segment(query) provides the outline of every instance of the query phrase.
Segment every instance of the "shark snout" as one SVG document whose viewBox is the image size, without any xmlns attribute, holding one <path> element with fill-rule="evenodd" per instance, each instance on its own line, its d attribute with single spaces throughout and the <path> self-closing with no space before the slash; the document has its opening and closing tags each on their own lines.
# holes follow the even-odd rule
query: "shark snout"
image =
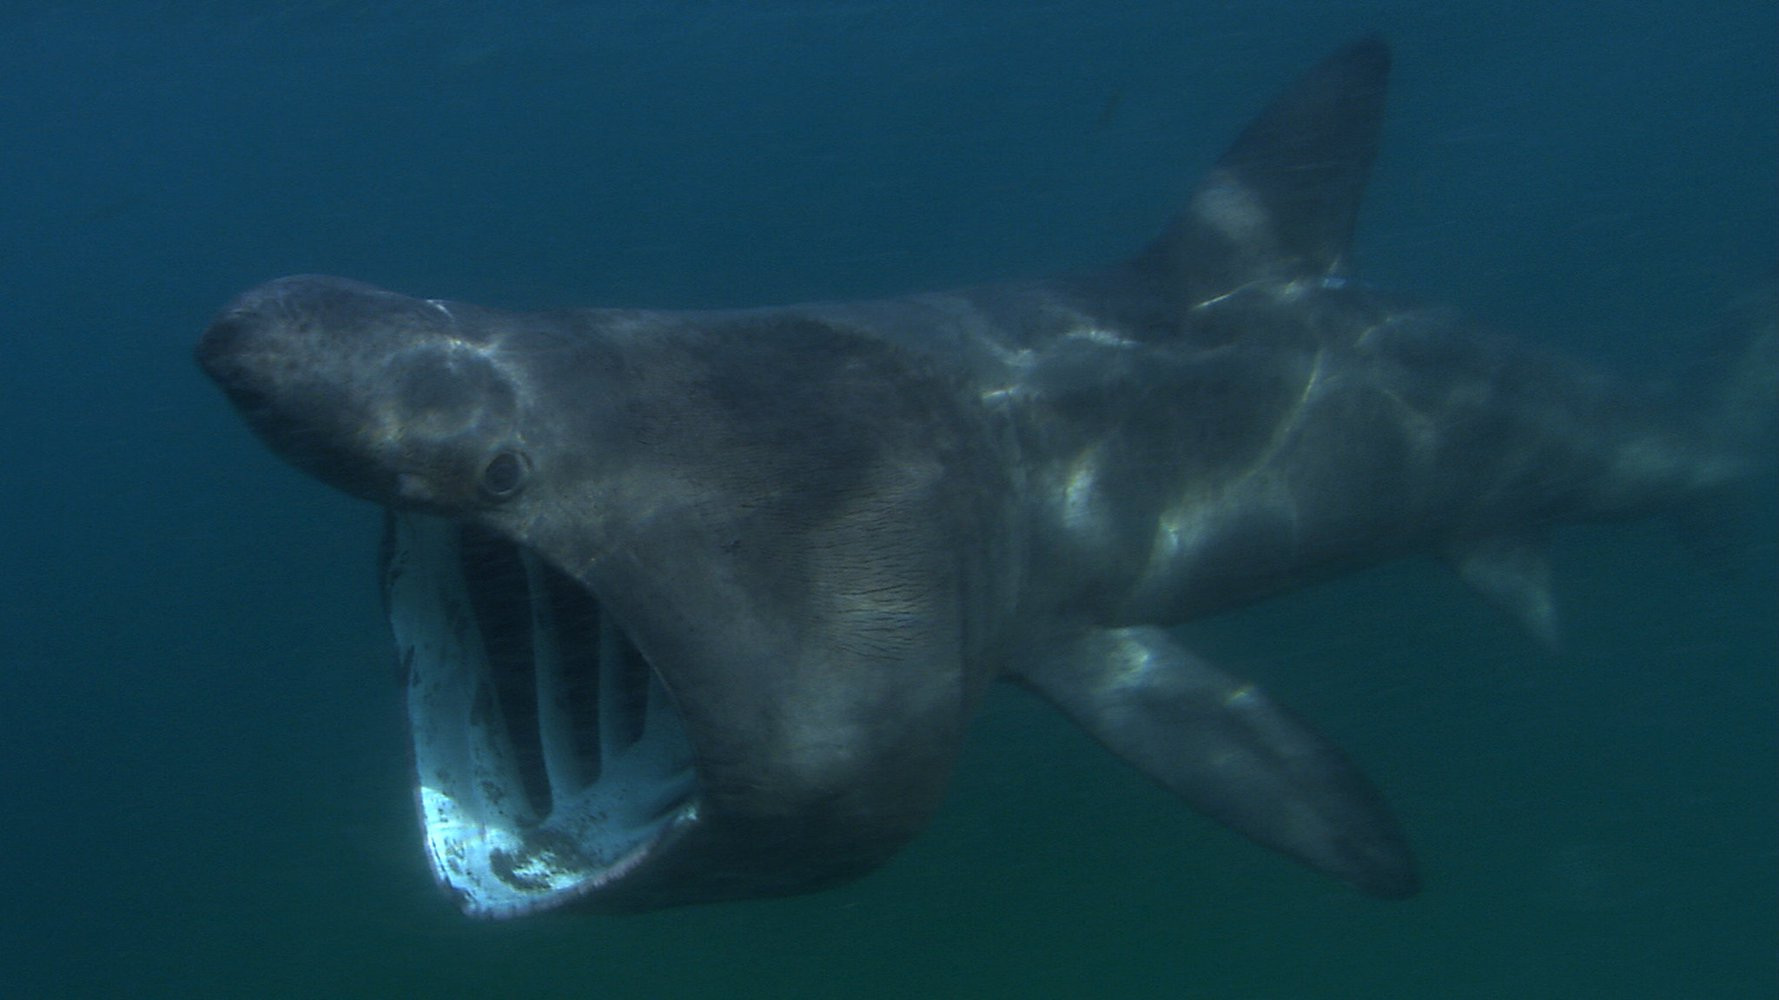
<svg viewBox="0 0 1779 1000">
<path fill-rule="evenodd" d="M 278 279 L 251 289 L 230 302 L 202 334 L 193 353 L 199 366 L 237 404 L 265 404 L 280 380 L 289 381 L 291 374 L 301 369 L 304 331 L 329 318 L 320 307 L 325 287 L 338 279 L 299 276 Z"/>
<path fill-rule="evenodd" d="M 254 346 L 259 325 L 252 316 L 234 313 L 221 316 L 205 330 L 194 350 L 194 357 L 201 370 L 219 386 L 236 406 L 245 409 L 258 409 L 266 403 L 264 378 L 247 360 L 256 353 Z"/>
<path fill-rule="evenodd" d="M 331 338 L 317 333 L 311 279 L 282 279 L 245 293 L 224 310 L 201 335 L 193 351 L 196 364 L 221 390 L 249 428 L 278 455 L 299 468 L 357 496 L 373 496 L 387 478 L 367 452 L 359 432 L 366 412 L 352 382 L 338 377 L 341 365 Z"/>
<path fill-rule="evenodd" d="M 230 309 L 219 316 L 202 334 L 193 352 L 198 367 L 215 383 L 242 418 L 256 433 L 283 453 L 288 445 L 292 388 L 287 377 L 280 376 L 292 368 L 289 346 L 281 343 L 279 333 L 263 314 L 251 309 Z"/>
</svg>

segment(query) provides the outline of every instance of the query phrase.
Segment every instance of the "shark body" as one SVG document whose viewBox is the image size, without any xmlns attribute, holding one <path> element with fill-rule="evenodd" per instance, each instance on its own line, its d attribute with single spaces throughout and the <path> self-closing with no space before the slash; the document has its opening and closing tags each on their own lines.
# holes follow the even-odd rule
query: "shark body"
<svg viewBox="0 0 1779 1000">
<path fill-rule="evenodd" d="M 467 913 L 503 917 L 574 904 L 612 911 L 816 890 L 882 865 L 937 809 L 970 716 L 991 682 L 1011 679 L 1051 700 L 1105 745 L 1214 819 L 1375 896 L 1407 897 L 1419 884 L 1407 840 L 1378 793 L 1337 748 L 1255 686 L 1190 653 L 1168 627 L 1401 555 L 1434 552 L 1538 634 L 1555 634 L 1541 539 L 1556 524 L 1644 517 L 1717 493 L 1745 470 L 1709 428 L 1649 394 L 1550 354 L 1476 331 L 1447 311 L 1406 305 L 1347 280 L 1358 203 L 1378 144 L 1390 58 L 1383 42 L 1367 38 L 1338 51 L 1277 97 L 1213 167 L 1176 223 L 1135 259 L 1080 275 L 879 300 L 712 312 L 600 309 L 521 314 L 409 297 L 336 277 L 282 278 L 240 296 L 203 335 L 197 358 L 263 440 L 299 468 L 391 511 L 383 564 L 389 615 L 407 678 L 419 806 L 434 873 Z"/>
</svg>

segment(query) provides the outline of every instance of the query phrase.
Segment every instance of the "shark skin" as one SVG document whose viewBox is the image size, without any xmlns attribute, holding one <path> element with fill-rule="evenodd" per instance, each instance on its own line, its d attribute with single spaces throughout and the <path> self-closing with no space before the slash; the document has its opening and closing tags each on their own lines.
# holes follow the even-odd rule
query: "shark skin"
<svg viewBox="0 0 1779 1000">
<path fill-rule="evenodd" d="M 406 684 L 421 822 L 435 876 L 469 915 L 505 917 L 571 905 L 610 912 L 818 890 L 882 866 L 938 809 L 969 719 L 992 681 L 1014 681 L 1047 698 L 1112 751 L 1216 821 L 1379 898 L 1406 898 L 1419 887 L 1409 842 L 1378 792 L 1338 748 L 1256 686 L 1192 654 L 1168 628 L 1400 556 L 1434 553 L 1540 636 L 1556 635 L 1542 540 L 1560 524 L 1643 518 L 1717 497 L 1748 474 L 1749 460 L 1692 409 L 1536 348 L 1478 331 L 1447 310 L 1406 304 L 1347 280 L 1355 220 L 1382 128 L 1390 53 L 1373 37 L 1343 47 L 1286 89 L 1232 144 L 1160 239 L 1128 261 L 1064 277 L 878 300 L 721 311 L 586 309 L 524 314 L 402 294 L 314 274 L 279 279 L 240 295 L 203 334 L 196 358 L 269 448 L 305 472 L 388 511 L 383 587 Z"/>
</svg>

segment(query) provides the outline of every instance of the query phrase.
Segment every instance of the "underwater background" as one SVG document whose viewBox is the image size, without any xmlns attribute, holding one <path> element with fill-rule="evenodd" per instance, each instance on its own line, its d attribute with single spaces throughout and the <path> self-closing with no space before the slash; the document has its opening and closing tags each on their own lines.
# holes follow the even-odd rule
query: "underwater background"
<svg viewBox="0 0 1779 1000">
<path fill-rule="evenodd" d="M 1714 344 L 1728 305 L 1774 275 L 1779 236 L 1779 3 L 1073 0 L 394 3 L 9 3 L 0 4 L 0 427 L 8 474 L 0 552 L 0 997 L 78 996 L 1770 998 L 1779 994 L 1779 620 L 1773 491 L 1762 492 L 1742 578 L 1704 574 L 1662 524 L 1573 529 L 1558 536 L 1554 562 L 1567 642 L 1547 653 L 1429 560 L 1396 563 L 1185 629 L 1197 651 L 1264 684 L 1347 748 L 1386 792 L 1415 842 L 1427 886 L 1403 904 L 1368 900 L 1200 819 L 1029 696 L 999 691 L 981 713 L 946 809 L 894 863 L 857 884 L 813 896 L 622 917 L 565 916 L 489 924 L 462 918 L 429 880 L 413 814 L 400 700 L 372 566 L 380 515 L 286 468 L 254 440 L 189 360 L 195 336 L 230 295 L 282 273 L 335 272 L 411 293 L 506 307 L 739 305 L 871 296 L 1051 272 L 1116 259 L 1154 236 L 1205 167 L 1273 93 L 1344 40 L 1381 30 L 1398 56 L 1384 148 L 1359 227 L 1359 275 L 1639 378 L 1671 374 Z"/>
</svg>

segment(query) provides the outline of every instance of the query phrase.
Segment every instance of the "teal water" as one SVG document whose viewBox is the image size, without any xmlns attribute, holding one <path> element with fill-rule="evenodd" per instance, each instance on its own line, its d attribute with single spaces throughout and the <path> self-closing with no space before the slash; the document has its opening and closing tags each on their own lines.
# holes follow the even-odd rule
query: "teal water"
<svg viewBox="0 0 1779 1000">
<path fill-rule="evenodd" d="M 1337 738 L 1385 789 L 1416 841 L 1428 887 L 1407 904 L 1362 900 L 1201 821 L 1028 697 L 1003 692 L 985 708 L 946 811 L 896 863 L 856 885 L 810 897 L 627 917 L 469 923 L 436 893 L 417 847 L 396 688 L 372 579 L 377 516 L 276 463 L 189 364 L 189 345 L 232 293 L 277 274 L 318 270 L 490 305 L 716 305 L 869 295 L 1047 272 L 1117 257 L 1149 238 L 1245 118 L 1297 72 L 1349 36 L 1382 29 L 1398 51 L 1389 134 L 1360 230 L 1361 273 L 1631 374 L 1666 373 L 1701 351 L 1723 304 L 1772 273 L 1779 244 L 1779 8 L 1772 4 L 1428 2 L 609 2 L 522 1 L 475 13 L 437 4 L 13 3 L 0 8 L 0 416 L 11 487 L 0 531 L 0 820 L 0 996 L 1197 997 L 1771 997 L 1779 994 L 1779 632 L 1770 492 L 1762 502 L 1748 579 L 1702 575 L 1660 525 L 1570 531 L 1555 549 L 1567 644 L 1553 656 L 1516 633 L 1433 564 L 1396 564 L 1187 629 L 1195 649 L 1259 679 Z"/>
</svg>

